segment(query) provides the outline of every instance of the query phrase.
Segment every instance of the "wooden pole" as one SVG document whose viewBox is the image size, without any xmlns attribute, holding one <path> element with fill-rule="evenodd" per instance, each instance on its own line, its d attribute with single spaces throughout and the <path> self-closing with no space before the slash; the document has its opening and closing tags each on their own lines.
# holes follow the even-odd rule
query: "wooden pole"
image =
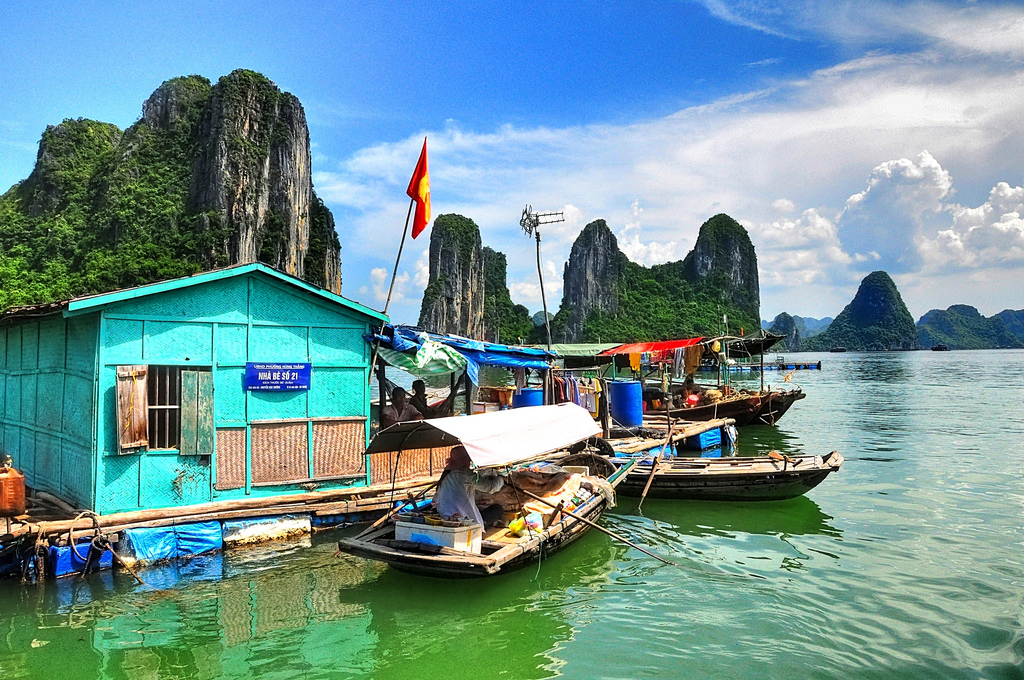
<svg viewBox="0 0 1024 680">
<path fill-rule="evenodd" d="M 602 430 L 602 437 L 608 440 L 610 433 L 609 413 L 608 390 L 608 381 L 602 378 L 598 380 L 601 387 L 601 396 L 599 404 L 599 414 Z"/>
<path fill-rule="evenodd" d="M 637 508 L 639 512 L 652 484 L 654 478 L 662 460 L 665 447 L 672 443 L 673 425 L 668 400 L 666 400 L 667 435 L 665 443 L 662 446 L 656 459 L 652 464 L 652 468 L 639 502 Z"/>
<path fill-rule="evenodd" d="M 666 564 L 677 566 L 681 566 L 679 564 L 666 559 L 632 542 L 617 534 L 574 512 L 562 507 L 560 511 L 596 529 L 625 544 Z M 545 499 L 526 490 L 518 487 L 515 487 L 527 495 L 554 509 L 560 509 L 556 505 L 549 502 Z"/>
<path fill-rule="evenodd" d="M 399 248 L 388 293 L 383 311 L 386 316 L 392 296 L 400 261 L 408 231 L 408 227 L 415 199 L 410 199 L 410 201 L 402 237 Z M 376 364 L 379 351 L 379 342 L 374 342 L 374 350 L 371 363 L 371 367 Z M 372 380 L 372 370 L 370 376 L 368 383 Z M 384 327 L 382 323 L 381 333 Z"/>
<path fill-rule="evenodd" d="M 393 508 L 382 517 L 376 520 L 356 537 L 358 539 L 363 537 L 398 513 L 399 510 L 421 498 L 429 491 L 438 485 L 440 481 L 440 478 L 423 489 L 412 498 L 408 498 L 399 505 Z"/>
</svg>

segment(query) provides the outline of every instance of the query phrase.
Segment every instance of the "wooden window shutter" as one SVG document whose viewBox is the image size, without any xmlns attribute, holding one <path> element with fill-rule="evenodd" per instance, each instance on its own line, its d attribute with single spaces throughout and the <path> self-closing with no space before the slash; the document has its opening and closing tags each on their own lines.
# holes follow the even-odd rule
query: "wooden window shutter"
<svg viewBox="0 0 1024 680">
<path fill-rule="evenodd" d="M 213 378 L 211 371 L 183 369 L 181 373 L 181 425 L 180 454 L 185 455 L 212 455 L 214 447 Z"/>
<path fill-rule="evenodd" d="M 148 433 L 148 367 L 144 365 L 117 366 L 117 408 L 118 454 L 133 453 L 147 449 L 149 444 Z"/>
</svg>

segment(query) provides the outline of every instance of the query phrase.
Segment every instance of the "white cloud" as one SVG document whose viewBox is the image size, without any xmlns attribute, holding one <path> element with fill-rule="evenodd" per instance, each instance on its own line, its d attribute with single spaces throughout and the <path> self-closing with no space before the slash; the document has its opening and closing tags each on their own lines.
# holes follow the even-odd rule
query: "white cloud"
<svg viewBox="0 0 1024 680">
<path fill-rule="evenodd" d="M 387 302 L 388 294 L 391 284 L 391 272 L 383 268 L 373 268 L 370 272 L 370 287 L 368 291 L 365 286 L 360 289 L 360 293 L 368 292 L 372 297 L 373 301 L 378 303 L 382 306 Z M 408 271 L 402 271 L 395 278 L 391 301 L 391 305 L 401 304 L 406 301 L 407 285 L 410 279 Z"/>
<path fill-rule="evenodd" d="M 927 238 L 927 223 L 937 221 L 928 219 L 943 210 L 943 201 L 949 194 L 953 184 L 952 176 L 925 150 L 914 161 L 904 158 L 884 162 L 874 168 L 868 180 L 866 189 L 849 197 L 839 219 L 841 241 L 849 251 L 861 255 L 876 253 L 879 257 L 881 268 L 891 272 L 913 271 L 919 267 L 920 260 L 917 248 L 920 239 Z"/>
<path fill-rule="evenodd" d="M 1015 5 L 983 6 L 969 2 L 965 4 L 946 2 L 920 1 L 909 3 L 892 0 L 879 0 L 849 4 L 818 0 L 744 0 L 727 4 L 721 0 L 698 0 L 713 15 L 725 21 L 770 34 L 798 38 L 827 39 L 849 45 L 860 46 L 894 41 L 900 39 L 918 41 L 923 44 L 940 46 L 962 53 L 975 53 L 1024 57 L 1024 14 Z"/>
<path fill-rule="evenodd" d="M 1015 266 L 1016 223 L 1010 207 L 995 204 L 952 211 L 953 201 L 977 206 L 999 181 L 1020 185 L 1024 135 L 1019 119 L 1024 93 L 1024 65 L 1012 58 L 1014 17 L 1004 12 L 949 12 L 969 36 L 990 33 L 991 45 L 967 57 L 950 47 L 954 39 L 928 36 L 946 31 L 939 13 L 913 9 L 931 22 L 912 32 L 924 42 L 920 51 L 902 54 L 873 51 L 769 89 L 736 94 L 659 118 L 618 125 L 599 124 L 556 129 L 503 126 L 488 132 L 466 131 L 453 124 L 429 134 L 434 214 L 458 212 L 479 223 L 484 244 L 506 253 L 514 298 L 536 310 L 539 304 L 534 243 L 517 226 L 524 204 L 541 211 L 563 211 L 567 221 L 542 227 L 544 258 L 558 264 L 547 289 L 552 310 L 558 309 L 562 264 L 582 226 L 599 217 L 609 222 L 628 256 L 647 265 L 682 257 L 691 248 L 701 222 L 722 211 L 750 226 L 762 275 L 762 302 L 767 312 L 791 310 L 794 294 L 815 306 L 795 311 L 814 316 L 834 315 L 849 299 L 865 270 L 888 267 L 894 274 L 947 271 L 943 267 Z M 364 148 L 329 172 L 316 174 L 317 190 L 335 210 L 346 255 L 345 281 L 367 280 L 371 267 L 391 268 L 407 206 L 404 191 L 423 140 L 420 133 L 403 141 Z M 396 319 L 415 319 L 421 287 L 417 280 L 402 304 L 391 303 Z M 903 22 L 878 9 L 868 9 L 866 22 Z M 421 237 L 402 258 L 421 258 L 428 243 Z M 799 294 L 801 281 L 813 282 L 814 295 Z M 968 221 L 981 219 L 986 229 L 970 233 Z M 768 10 L 758 20 L 766 23 L 774 15 Z M 879 35 L 869 24 L 863 34 Z"/>
<path fill-rule="evenodd" d="M 796 205 L 792 200 L 785 198 L 781 198 L 772 202 L 771 207 L 775 210 L 782 213 L 793 213 L 796 209 Z"/>
</svg>

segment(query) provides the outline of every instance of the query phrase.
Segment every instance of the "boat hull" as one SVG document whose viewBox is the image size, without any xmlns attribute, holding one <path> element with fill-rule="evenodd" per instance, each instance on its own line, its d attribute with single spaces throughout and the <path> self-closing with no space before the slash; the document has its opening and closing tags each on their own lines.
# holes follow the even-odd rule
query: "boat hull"
<svg viewBox="0 0 1024 680">
<path fill-rule="evenodd" d="M 785 391 L 777 390 L 726 399 L 715 403 L 689 408 L 672 409 L 672 418 L 676 419 L 701 422 L 721 418 L 730 418 L 734 420 L 737 427 L 755 424 L 775 425 L 796 401 L 807 397 L 800 389 Z"/>
<path fill-rule="evenodd" d="M 792 460 L 803 461 L 795 466 L 785 461 L 770 465 L 755 464 L 748 470 L 741 470 L 738 466 L 746 464 L 745 460 L 764 461 L 768 459 L 736 459 L 728 461 L 717 459 L 713 462 L 678 460 L 655 472 L 647 497 L 682 500 L 755 501 L 785 500 L 801 496 L 817 486 L 830 474 L 839 469 L 843 461 L 841 454 L 833 452 L 822 458 L 821 465 L 813 465 L 813 457 L 802 457 Z M 650 476 L 650 468 L 636 468 L 618 486 L 619 495 L 629 497 L 641 497 Z M 716 467 L 724 470 L 729 465 L 737 466 L 736 471 L 713 471 Z"/>
<path fill-rule="evenodd" d="M 756 416 L 756 422 L 767 425 L 772 425 L 776 424 L 795 402 L 805 398 L 807 395 L 800 390 L 785 391 L 774 391 L 763 397 L 762 398 L 762 404 Z"/>
<path fill-rule="evenodd" d="M 717 403 L 688 408 L 673 409 L 671 413 L 672 418 L 695 422 L 726 418 L 732 418 L 738 427 L 756 422 L 758 414 L 761 408 L 761 399 L 757 394 L 748 397 L 729 399 Z"/>
</svg>

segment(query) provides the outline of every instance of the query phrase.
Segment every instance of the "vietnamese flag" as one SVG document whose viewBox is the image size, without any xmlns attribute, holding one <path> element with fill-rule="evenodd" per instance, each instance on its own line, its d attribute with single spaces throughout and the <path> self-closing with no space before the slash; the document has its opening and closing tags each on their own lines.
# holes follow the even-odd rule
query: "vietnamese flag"
<svg viewBox="0 0 1024 680">
<path fill-rule="evenodd" d="M 416 202 L 416 208 L 413 225 L 412 236 L 414 239 L 425 229 L 431 218 L 430 193 L 430 186 L 427 155 L 427 141 L 425 136 L 423 147 L 416 167 L 407 190 L 407 195 Z"/>
</svg>

